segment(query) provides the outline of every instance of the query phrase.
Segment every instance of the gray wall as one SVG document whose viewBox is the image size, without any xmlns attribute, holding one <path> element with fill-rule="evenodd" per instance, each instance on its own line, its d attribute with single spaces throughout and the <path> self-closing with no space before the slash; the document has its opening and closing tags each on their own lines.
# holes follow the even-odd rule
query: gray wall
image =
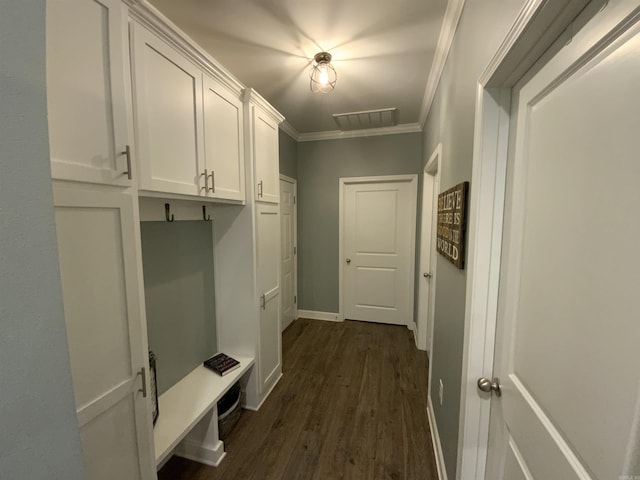
<svg viewBox="0 0 640 480">
<path fill-rule="evenodd" d="M 2 0 L 0 4 L 0 139 L 0 461 L 0 477 L 5 480 L 81 479 L 85 476 L 71 380 L 57 254 L 49 161 L 45 81 L 45 1 L 18 2 Z"/>
<path fill-rule="evenodd" d="M 292 178 L 297 179 L 298 143 L 287 134 L 281 130 L 279 130 L 279 163 L 280 173 Z"/>
<path fill-rule="evenodd" d="M 471 181 L 476 87 L 477 81 L 508 31 L 525 0 L 515 0 L 508 2 L 500 0 L 467 0 L 424 131 L 424 164 L 440 141 L 443 145 L 440 190 L 443 191 L 463 181 Z M 466 287 L 466 270 L 459 270 L 438 254 L 434 333 L 432 359 L 432 396 L 436 420 L 443 449 L 448 478 L 455 478 L 457 458 L 463 348 Z M 438 400 L 439 379 L 444 383 L 444 404 L 440 406 Z"/>
<path fill-rule="evenodd" d="M 304 310 L 338 312 L 339 306 L 338 266 L 339 240 L 339 177 L 347 177 L 410 174 L 420 173 L 422 154 L 422 137 L 420 133 L 399 135 L 307 142 L 298 143 L 298 266 L 299 270 L 298 307 Z"/>
<path fill-rule="evenodd" d="M 172 223 L 164 222 L 141 222 L 142 252 L 149 347 L 157 357 L 157 377 L 158 393 L 162 394 L 205 360 L 217 352 L 216 322 L 214 296 L 213 243 L 212 223 L 201 221 L 177 221 Z"/>
</svg>

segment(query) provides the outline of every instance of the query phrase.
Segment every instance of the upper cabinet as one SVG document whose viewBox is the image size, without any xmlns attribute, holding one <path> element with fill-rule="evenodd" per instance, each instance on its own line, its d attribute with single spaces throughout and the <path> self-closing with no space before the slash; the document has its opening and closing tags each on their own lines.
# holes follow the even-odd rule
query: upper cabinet
<svg viewBox="0 0 640 480">
<path fill-rule="evenodd" d="M 135 89 L 134 93 L 140 173 L 139 185 L 142 190 L 191 195 L 205 194 L 205 188 L 202 104 L 202 73 L 200 69 L 171 47 L 139 24 L 133 23 L 132 67 Z"/>
<path fill-rule="evenodd" d="M 279 162 L 278 125 L 285 119 L 253 89 L 247 89 L 245 93 L 245 99 L 250 120 L 249 129 L 249 142 L 254 169 L 255 200 L 260 202 L 279 204 Z"/>
<path fill-rule="evenodd" d="M 140 190 L 145 191 L 178 194 L 241 202 L 245 200 L 244 137 L 243 107 L 240 98 L 240 88 L 235 91 L 205 71 L 203 67 L 141 25 L 133 22 L 132 67 L 135 89 L 135 116 L 138 129 L 138 149 L 140 160 Z"/>
<path fill-rule="evenodd" d="M 52 0 L 47 2 L 47 91 L 52 178 L 126 186 L 131 185 L 131 136 L 128 131 L 127 84 L 128 73 L 127 38 L 127 11 L 118 0 Z"/>
<path fill-rule="evenodd" d="M 230 92 L 217 81 L 204 74 L 203 95 L 204 109 L 205 187 L 208 197 L 244 201 L 245 196 L 244 139 L 243 106 L 238 96 Z"/>
</svg>

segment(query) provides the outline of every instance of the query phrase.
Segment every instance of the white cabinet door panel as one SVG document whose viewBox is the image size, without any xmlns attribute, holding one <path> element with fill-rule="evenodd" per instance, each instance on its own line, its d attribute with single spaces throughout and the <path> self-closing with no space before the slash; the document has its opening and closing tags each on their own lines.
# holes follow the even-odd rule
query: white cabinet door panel
<svg viewBox="0 0 640 480">
<path fill-rule="evenodd" d="M 133 25 L 133 66 L 135 81 L 136 120 L 138 127 L 138 146 L 141 176 L 140 187 L 145 190 L 192 195 L 204 194 L 204 179 L 202 111 L 202 74 L 199 69 L 176 51 L 138 24 Z"/>
<path fill-rule="evenodd" d="M 261 393 L 266 393 L 274 380 L 279 376 L 281 369 L 280 340 L 280 298 L 278 293 L 266 298 L 260 317 L 260 379 Z"/>
<path fill-rule="evenodd" d="M 128 185 L 126 146 L 128 145 L 124 70 L 125 54 L 126 10 L 119 0 L 49 0 L 47 6 L 47 91 L 52 178 L 100 183 Z"/>
<path fill-rule="evenodd" d="M 86 464 L 91 480 L 113 478 L 142 479 L 154 478 L 149 421 L 148 401 L 140 392 L 143 376 L 138 373 L 147 363 L 144 351 L 141 297 L 138 274 L 139 260 L 135 243 L 134 198 L 127 192 L 97 189 L 79 184 L 54 184 L 55 218 L 69 352 L 76 404 Z"/>
<path fill-rule="evenodd" d="M 281 369 L 281 340 L 280 317 L 280 220 L 277 206 L 265 205 L 257 205 L 257 265 L 258 287 L 261 297 L 259 364 L 261 393 L 265 393 L 274 379 L 279 376 Z"/>
<path fill-rule="evenodd" d="M 256 200 L 261 202 L 274 203 L 279 203 L 279 167 L 278 134 L 278 125 L 267 116 L 263 114 L 259 108 L 253 108 L 253 140 L 256 188 Z"/>
<path fill-rule="evenodd" d="M 209 177 L 207 181 L 208 190 L 207 195 L 214 198 L 245 201 L 245 185 L 243 119 L 243 106 L 239 98 L 226 91 L 222 86 L 205 74 L 204 79 L 204 126 L 205 162 Z"/>
</svg>

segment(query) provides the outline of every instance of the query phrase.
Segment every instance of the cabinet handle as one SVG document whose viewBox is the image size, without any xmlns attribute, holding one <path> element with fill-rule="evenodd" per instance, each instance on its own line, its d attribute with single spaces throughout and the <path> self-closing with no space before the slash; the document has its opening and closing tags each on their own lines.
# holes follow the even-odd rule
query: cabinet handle
<svg viewBox="0 0 640 480">
<path fill-rule="evenodd" d="M 264 293 L 260 298 L 260 306 L 262 310 L 265 310 L 266 308 L 266 297 Z"/>
<path fill-rule="evenodd" d="M 205 185 L 204 190 L 205 188 L 205 193 L 207 193 L 209 189 L 208 184 L 208 171 L 206 168 L 203 173 L 199 175 L 202 177 L 203 175 L 205 180 Z"/>
<path fill-rule="evenodd" d="M 214 193 L 215 193 L 215 172 L 213 171 L 212 170 L 210 174 L 211 180 L 211 192 Z"/>
<path fill-rule="evenodd" d="M 262 179 L 259 183 L 258 181 L 258 197 L 261 198 L 263 197 L 263 182 Z"/>
<path fill-rule="evenodd" d="M 127 168 L 127 169 L 123 174 L 127 175 L 127 177 L 130 181 L 132 178 L 131 157 L 130 146 L 126 145 L 124 151 L 120 154 L 126 156 Z"/>
<path fill-rule="evenodd" d="M 138 373 L 137 375 L 141 375 L 142 381 L 142 388 L 138 390 L 138 392 L 142 392 L 143 396 L 143 398 L 147 398 L 146 374 L 146 370 L 143 366 Z"/>
</svg>

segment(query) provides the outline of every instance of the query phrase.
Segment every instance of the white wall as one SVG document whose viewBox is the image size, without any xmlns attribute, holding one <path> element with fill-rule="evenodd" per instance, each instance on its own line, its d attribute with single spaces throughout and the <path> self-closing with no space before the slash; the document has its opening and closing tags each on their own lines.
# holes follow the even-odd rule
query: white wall
<svg viewBox="0 0 640 480">
<path fill-rule="evenodd" d="M 72 388 L 64 322 L 61 288 L 58 268 L 49 162 L 45 83 L 45 0 L 22 2 L 0 0 L 0 15 L 0 476 L 3 480 L 80 479 L 85 477 Z"/>
</svg>

